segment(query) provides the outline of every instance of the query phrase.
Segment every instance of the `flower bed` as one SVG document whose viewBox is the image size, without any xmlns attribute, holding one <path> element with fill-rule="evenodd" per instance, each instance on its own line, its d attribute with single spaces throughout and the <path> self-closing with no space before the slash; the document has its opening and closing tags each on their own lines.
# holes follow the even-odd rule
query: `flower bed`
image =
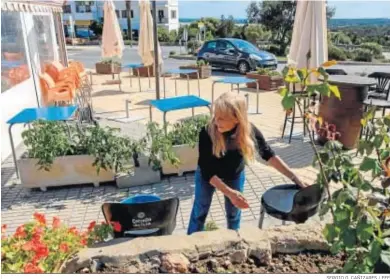
<svg viewBox="0 0 390 279">
<path fill-rule="evenodd" d="M 120 231 L 120 224 L 114 222 L 110 225 L 103 222 L 97 226 L 96 221 L 91 222 L 87 230 L 82 232 L 78 231 L 76 227 L 68 227 L 64 225 L 58 217 L 53 217 L 50 225 L 44 214 L 34 213 L 34 221 L 22 225 L 17 228 L 14 234 L 6 236 L 7 228 L 6 224 L 2 224 L 1 255 L 1 265 L 2 273 L 54 273 L 59 271 L 61 266 L 68 258 L 89 245 L 109 239 L 113 235 L 113 231 Z"/>
<path fill-rule="evenodd" d="M 256 259 L 248 258 L 245 263 L 235 264 L 232 263 L 230 257 L 213 257 L 190 264 L 187 273 L 312 273 L 328 273 L 335 269 L 339 269 L 345 264 L 345 259 L 340 255 L 333 255 L 321 252 L 316 253 L 310 252 L 312 253 L 302 253 L 294 255 L 290 255 L 278 254 L 273 257 L 271 263 L 268 265 L 263 265 L 256 263 Z M 96 273 L 129 273 L 129 266 L 125 265 L 121 267 L 118 267 L 111 265 L 101 267 L 103 268 Z M 137 271 L 144 273 L 166 273 L 163 269 L 156 266 L 150 266 L 150 269 L 140 269 Z M 81 273 L 90 273 L 93 271 L 89 268 L 78 271 Z M 137 272 L 135 267 L 132 271 Z"/>
</svg>

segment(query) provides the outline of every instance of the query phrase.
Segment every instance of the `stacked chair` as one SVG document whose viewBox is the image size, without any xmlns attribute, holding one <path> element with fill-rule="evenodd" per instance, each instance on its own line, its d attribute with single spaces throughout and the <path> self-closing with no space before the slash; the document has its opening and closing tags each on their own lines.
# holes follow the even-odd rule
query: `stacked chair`
<svg viewBox="0 0 390 279">
<path fill-rule="evenodd" d="M 46 105 L 62 105 L 77 104 L 79 113 L 79 121 L 95 122 L 93 118 L 92 97 L 91 98 L 92 87 L 90 83 L 86 72 L 82 63 L 75 61 L 70 62 L 67 68 L 58 61 L 52 61 L 45 66 L 44 73 L 40 75 L 40 82 L 42 90 L 44 103 Z"/>
</svg>

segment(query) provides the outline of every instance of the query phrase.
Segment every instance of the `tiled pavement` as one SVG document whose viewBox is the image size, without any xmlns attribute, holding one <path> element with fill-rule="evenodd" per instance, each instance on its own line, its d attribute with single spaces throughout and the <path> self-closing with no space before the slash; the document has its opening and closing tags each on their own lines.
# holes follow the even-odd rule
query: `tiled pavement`
<svg viewBox="0 0 390 279">
<path fill-rule="evenodd" d="M 8 232 L 13 232 L 17 226 L 31 219 L 33 213 L 37 211 L 44 213 L 50 218 L 56 215 L 69 225 L 85 229 L 92 220 L 103 220 L 100 208 L 103 202 L 118 202 L 126 197 L 138 194 L 154 193 L 163 198 L 179 197 L 180 203 L 175 234 L 185 233 L 188 223 L 193 201 L 194 185 L 194 173 L 189 173 L 180 177 L 176 176 L 166 177 L 159 183 L 126 189 L 120 189 L 111 183 L 96 188 L 90 185 L 54 188 L 49 189 L 45 193 L 38 190 L 27 190 L 17 184 L 13 185 L 15 176 L 11 157 L 2 162 L 1 176 L 1 210 L 2 224 L 8 224 Z M 273 92 L 261 92 L 260 97 L 261 115 L 251 115 L 250 120 L 259 127 L 276 153 L 285 160 L 287 164 L 308 181 L 314 181 L 317 172 L 311 166 L 313 153 L 308 142 L 300 140 L 293 140 L 292 144 L 287 144 L 286 140 L 280 140 L 280 129 L 284 115 L 280 105 L 280 97 Z M 288 182 L 288 180 L 262 162 L 258 162 L 246 167 L 246 178 L 244 194 L 250 204 L 250 209 L 243 211 L 242 218 L 243 225 L 256 225 L 259 216 L 261 195 L 266 189 L 275 185 Z M 94 85 L 94 104 L 97 116 L 103 117 L 108 110 L 123 114 L 124 101 L 125 94 L 116 91 L 116 86 L 106 86 Z M 216 193 L 213 200 L 208 220 L 214 220 L 220 228 L 225 226 L 224 199 L 222 193 Z M 129 95 L 133 103 L 132 113 L 148 116 L 148 107 L 144 105 L 146 100 L 154 97 L 153 93 L 137 93 Z M 141 136 L 145 131 L 145 120 L 137 123 L 123 124 L 105 120 L 101 120 L 104 124 L 122 127 L 124 133 L 132 137 Z M 190 111 L 186 110 L 172 113 L 169 117 L 171 121 L 190 116 Z M 206 92 L 210 92 L 211 80 L 202 80 L 202 97 L 210 100 L 210 96 L 203 96 Z M 265 226 L 278 225 L 282 223 L 278 220 L 266 217 Z M 154 113 L 154 119 L 159 121 L 163 118 L 158 113 Z M 224 88 L 216 91 L 217 95 L 223 92 Z M 181 84 L 185 89 L 186 83 L 179 82 L 179 89 Z M 18 150 L 19 155 L 23 151 L 21 146 Z M 255 96 L 251 94 L 252 101 L 254 104 Z M 142 82 L 147 86 L 147 79 Z M 123 90 L 129 90 L 125 85 Z M 313 221 L 319 221 L 316 216 Z"/>
</svg>

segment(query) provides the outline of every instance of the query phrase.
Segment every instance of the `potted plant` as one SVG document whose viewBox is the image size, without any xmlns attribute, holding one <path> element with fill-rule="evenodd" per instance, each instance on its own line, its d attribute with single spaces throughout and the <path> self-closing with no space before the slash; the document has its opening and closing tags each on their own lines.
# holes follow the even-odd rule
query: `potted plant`
<svg viewBox="0 0 390 279">
<path fill-rule="evenodd" d="M 150 65 L 141 67 L 134 70 L 133 71 L 133 75 L 136 76 L 144 77 L 148 77 L 148 74 L 150 77 L 154 77 L 155 75 L 154 68 L 154 64 L 152 64 Z M 161 64 L 159 67 L 161 74 Z"/>
<path fill-rule="evenodd" d="M 112 58 L 107 58 L 102 60 L 102 61 L 95 64 L 96 72 L 96 73 L 101 74 L 119 74 L 121 71 L 121 63 L 119 59 L 114 57 Z"/>
<path fill-rule="evenodd" d="M 203 60 L 199 60 L 194 64 L 182 66 L 178 67 L 181 69 L 193 69 L 198 70 L 199 76 L 199 78 L 203 79 L 208 78 L 211 76 L 212 72 L 212 68 L 207 61 Z M 197 79 L 198 77 L 196 73 L 193 73 L 189 75 L 189 78 L 193 79 Z M 185 75 L 179 75 L 183 78 L 185 78 L 187 76 Z"/>
<path fill-rule="evenodd" d="M 246 74 L 247 78 L 256 79 L 259 87 L 259 89 L 266 90 L 276 90 L 281 86 L 284 84 L 283 78 L 281 74 L 279 72 L 267 69 L 260 68 L 254 72 L 250 72 Z M 247 83 L 247 87 L 250 88 L 256 88 L 256 83 L 252 82 L 253 83 Z"/>
<path fill-rule="evenodd" d="M 198 153 L 198 139 L 199 131 L 206 125 L 209 120 L 209 116 L 204 116 L 202 115 L 182 121 L 173 125 L 168 133 L 165 133 L 167 127 L 160 127 L 157 123 L 151 122 L 148 126 L 147 138 L 150 143 L 149 159 L 155 168 L 161 168 L 163 175 L 176 174 L 181 175 L 185 172 L 191 171 L 195 171 L 197 167 Z"/>
<path fill-rule="evenodd" d="M 98 126 L 82 127 L 77 127 L 74 125 L 67 125 L 60 122 L 37 121 L 32 124 L 32 128 L 27 130 L 22 133 L 24 143 L 27 148 L 27 152 L 24 157 L 19 160 L 18 163 L 22 185 L 27 188 L 41 188 L 44 192 L 47 187 L 54 187 L 67 185 L 93 183 L 97 187 L 100 182 L 115 181 L 115 174 L 122 170 L 133 157 L 133 151 L 127 147 L 132 145 L 132 141 L 128 138 L 119 136 L 117 133 L 119 129 L 109 128 L 102 128 Z"/>
<path fill-rule="evenodd" d="M 319 213 L 321 217 L 328 214 L 330 218 L 323 230 L 323 235 L 328 242 L 332 253 L 341 254 L 345 257 L 345 265 L 337 272 L 346 273 L 390 273 L 390 150 L 389 146 L 390 140 L 390 114 L 374 120 L 375 107 L 366 112 L 362 117 L 361 122 L 367 134 L 359 140 L 357 152 L 353 154 L 343 149 L 343 145 L 337 141 L 339 135 L 333 123 L 324 123 L 317 113 L 314 104 L 306 108 L 302 105 L 299 97 L 291 91 L 291 85 L 299 85 L 310 97 L 315 94 L 327 97 L 333 96 L 341 100 L 343 96 L 337 86 L 328 84 L 329 77 L 324 68 L 335 65 L 336 61 L 327 61 L 320 68 L 309 69 L 298 69 L 294 67 L 287 67 L 282 71 L 287 86 L 279 89 L 282 96 L 282 104 L 285 111 L 291 111 L 294 105 L 305 119 L 304 124 L 306 128 L 327 138 L 325 145 L 322 149 L 317 147 L 312 133 L 308 133 L 314 154 L 314 166 L 318 166 L 317 184 L 321 186 L 327 194 L 327 198 L 323 202 Z M 312 82 L 311 75 L 316 78 L 317 82 Z"/>
<path fill-rule="evenodd" d="M 144 138 L 140 140 L 133 142 L 132 146 L 129 146 L 133 153 L 133 163 L 126 167 L 124 171 L 117 174 L 116 179 L 116 183 L 118 188 L 126 188 L 134 186 L 138 186 L 155 183 L 161 181 L 161 173 L 159 168 L 152 165 L 147 152 L 146 140 Z"/>
</svg>

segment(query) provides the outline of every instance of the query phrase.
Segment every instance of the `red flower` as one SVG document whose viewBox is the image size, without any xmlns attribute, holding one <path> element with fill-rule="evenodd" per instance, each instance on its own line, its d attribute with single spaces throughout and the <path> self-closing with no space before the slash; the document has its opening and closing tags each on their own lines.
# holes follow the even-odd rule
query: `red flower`
<svg viewBox="0 0 390 279">
<path fill-rule="evenodd" d="M 78 231 L 76 227 L 72 227 L 68 229 L 68 232 L 75 235 L 78 235 Z"/>
<path fill-rule="evenodd" d="M 120 223 L 118 222 L 111 222 L 113 226 L 114 231 L 116 232 L 120 232 L 122 228 Z"/>
<path fill-rule="evenodd" d="M 80 243 L 82 246 L 86 246 L 87 244 L 87 239 L 86 238 L 82 238 L 80 241 Z"/>
<path fill-rule="evenodd" d="M 40 227 L 35 227 L 33 231 L 32 239 L 35 241 L 39 242 L 41 239 L 43 233 L 43 229 Z"/>
<path fill-rule="evenodd" d="M 35 220 L 39 222 L 38 223 L 42 225 L 46 225 L 46 220 L 44 214 L 41 214 L 36 212 L 35 214 L 34 212 L 34 216 L 33 214 Z"/>
<path fill-rule="evenodd" d="M 25 243 L 22 247 L 23 250 L 26 251 L 30 251 L 34 249 L 35 247 L 34 241 L 29 241 Z"/>
<path fill-rule="evenodd" d="M 52 225 L 53 229 L 56 229 L 60 227 L 61 226 L 61 222 L 59 218 L 57 217 L 53 217 L 53 220 Z"/>
<path fill-rule="evenodd" d="M 39 245 L 38 245 L 35 250 L 36 254 L 36 256 L 38 259 L 42 258 L 46 258 L 49 254 L 49 250 L 46 245 L 41 245 L 43 244 Z"/>
<path fill-rule="evenodd" d="M 69 246 L 65 243 L 61 243 L 59 247 L 59 250 L 64 253 L 67 253 L 69 250 Z"/>
<path fill-rule="evenodd" d="M 93 221 L 89 224 L 88 228 L 88 232 L 91 232 L 94 228 L 96 225 L 96 221 Z"/>
<path fill-rule="evenodd" d="M 7 226 L 6 224 L 3 224 L 1 228 L 1 232 L 2 234 L 6 232 Z"/>
<path fill-rule="evenodd" d="M 14 237 L 21 238 L 25 238 L 27 236 L 24 225 L 20 225 L 22 226 L 17 227 L 16 232 L 15 231 Z"/>
<path fill-rule="evenodd" d="M 24 268 L 24 273 L 43 273 L 43 271 L 39 266 L 35 265 L 32 263 L 27 263 Z"/>
</svg>

